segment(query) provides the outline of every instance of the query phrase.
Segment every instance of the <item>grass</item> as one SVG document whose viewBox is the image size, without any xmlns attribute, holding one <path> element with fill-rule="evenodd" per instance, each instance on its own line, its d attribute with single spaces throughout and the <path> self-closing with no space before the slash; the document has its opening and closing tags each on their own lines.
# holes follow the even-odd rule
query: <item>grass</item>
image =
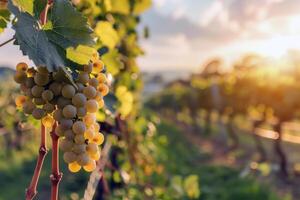
<svg viewBox="0 0 300 200">
<path fill-rule="evenodd" d="M 200 178 L 201 195 L 200 200 L 280 200 L 276 195 L 268 186 L 260 184 L 251 177 L 241 177 L 240 172 L 232 168 L 221 166 L 214 166 L 205 164 L 205 161 L 211 158 L 211 156 L 203 153 L 189 143 L 184 137 L 184 133 L 180 132 L 173 124 L 163 122 L 158 127 L 158 132 L 166 136 L 169 141 L 163 152 L 168 156 L 168 164 L 165 165 L 169 173 L 184 175 L 191 174 L 197 174 Z"/>
</svg>

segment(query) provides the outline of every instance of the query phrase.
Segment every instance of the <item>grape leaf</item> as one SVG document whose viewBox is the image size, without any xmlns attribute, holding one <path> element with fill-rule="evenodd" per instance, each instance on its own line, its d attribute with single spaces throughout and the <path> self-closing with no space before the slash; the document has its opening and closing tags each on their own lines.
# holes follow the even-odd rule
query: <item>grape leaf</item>
<svg viewBox="0 0 300 200">
<path fill-rule="evenodd" d="M 28 13 L 20 12 L 20 10 L 16 7 L 9 0 L 8 6 L 9 10 L 18 18 L 17 22 L 12 26 L 15 31 L 15 37 L 20 48 L 24 55 L 28 55 L 29 58 L 37 65 L 47 66 L 50 71 L 56 70 L 60 67 L 64 67 L 64 62 L 62 58 L 58 53 L 55 46 L 51 43 L 49 41 L 45 32 L 41 30 L 40 25 L 37 20 Z"/>
<path fill-rule="evenodd" d="M 95 30 L 96 35 L 98 36 L 103 44 L 111 49 L 112 49 L 118 44 L 120 39 L 117 32 L 116 32 L 111 23 L 105 21 L 101 21 L 97 23 Z"/>
<path fill-rule="evenodd" d="M 102 60 L 107 67 L 107 71 L 113 75 L 113 76 L 119 73 L 120 69 L 121 68 L 123 67 L 123 63 L 121 61 L 117 50 L 115 49 L 113 50 L 111 50 L 107 53 L 102 56 Z"/>
<path fill-rule="evenodd" d="M 29 14 L 33 15 L 34 13 L 34 0 L 12 0 L 13 4 L 18 7 L 20 11 L 29 13 Z"/>
<path fill-rule="evenodd" d="M 65 49 L 69 47 L 75 47 L 79 45 L 79 44 L 84 45 L 94 45 L 94 38 L 91 36 L 92 30 L 88 25 L 87 20 L 81 13 L 76 11 L 76 10 L 68 0 L 56 0 L 51 11 L 48 16 L 48 20 L 52 22 L 52 29 L 47 30 L 45 31 L 50 41 L 61 47 Z"/>
<path fill-rule="evenodd" d="M 152 1 L 150 0 L 135 0 L 134 8 L 133 9 L 133 13 L 137 15 L 138 15 L 145 11 L 146 10 L 151 7 L 152 3 Z"/>
<path fill-rule="evenodd" d="M 8 10 L 4 9 L 0 9 L 0 33 L 4 31 L 4 30 L 7 26 L 7 24 L 10 20 L 10 12 Z"/>
<path fill-rule="evenodd" d="M 92 57 L 97 53 L 96 49 L 86 46 L 80 45 L 76 48 L 72 47 L 67 48 L 67 58 L 77 63 L 82 65 L 87 64 L 88 64 Z"/>
<path fill-rule="evenodd" d="M 116 0 L 111 0 L 111 12 L 121 14 L 128 15 L 130 12 L 130 1 L 128 0 L 124 0 L 120 1 Z"/>
<path fill-rule="evenodd" d="M 31 60 L 37 65 L 47 66 L 49 71 L 53 71 L 62 68 L 64 69 L 69 63 L 66 57 L 66 49 L 70 47 L 76 47 L 81 44 L 84 45 L 89 45 L 94 43 L 93 37 L 91 35 L 92 30 L 88 27 L 87 20 L 81 14 L 74 9 L 68 0 L 56 0 L 51 11 L 48 16 L 49 16 L 47 24 L 43 27 L 40 25 L 39 20 L 35 17 L 36 13 L 32 16 L 27 12 L 23 12 L 17 7 L 13 5 L 12 0 L 10 0 L 8 6 L 10 11 L 16 16 L 18 20 L 13 26 L 15 32 L 16 44 L 20 45 L 20 48 L 24 55 L 28 55 Z M 42 6 L 42 4 L 35 4 L 35 11 L 40 14 Z"/>
<path fill-rule="evenodd" d="M 18 7 L 21 12 L 26 12 L 33 16 L 35 16 L 37 18 L 39 17 L 41 13 L 44 9 L 47 3 L 47 0 L 12 0 L 12 3 L 17 7 Z"/>
</svg>

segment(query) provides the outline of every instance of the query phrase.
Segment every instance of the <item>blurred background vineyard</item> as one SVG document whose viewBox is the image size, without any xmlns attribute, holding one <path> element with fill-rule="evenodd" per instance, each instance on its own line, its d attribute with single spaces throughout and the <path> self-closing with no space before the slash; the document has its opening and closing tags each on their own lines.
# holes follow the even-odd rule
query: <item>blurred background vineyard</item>
<svg viewBox="0 0 300 200">
<path fill-rule="evenodd" d="M 256 200 L 296 200 L 300 198 L 300 102 L 300 2 L 296 0 L 253 0 L 249 1 L 229 0 L 198 1 L 186 0 L 76 0 L 72 2 L 88 19 L 99 39 L 97 46 L 112 80 L 110 95 L 105 99 L 109 113 L 99 113 L 98 120 L 101 125 L 124 126 L 123 131 L 119 132 L 113 129 L 105 132 L 106 139 L 112 146 L 106 166 L 104 178 L 99 181 L 94 199 L 117 199 L 132 200 L 147 199 Z M 10 44 L 0 48 L 0 200 L 15 199 L 23 199 L 25 188 L 29 183 L 35 164 L 39 139 L 39 123 L 24 115 L 15 108 L 14 100 L 20 90 L 13 81 L 14 66 L 20 61 L 30 62 L 27 57 L 22 56 L 17 47 Z M 86 173 L 71 174 L 61 161 L 62 170 L 64 174 L 60 192 L 60 200 L 78 200 L 83 197 L 90 175 Z M 47 199 L 49 195 L 50 158 L 48 154 L 41 177 L 37 199 Z M 12 37 L 13 33 L 9 23 L 4 31 L 0 27 L 0 43 Z"/>
</svg>

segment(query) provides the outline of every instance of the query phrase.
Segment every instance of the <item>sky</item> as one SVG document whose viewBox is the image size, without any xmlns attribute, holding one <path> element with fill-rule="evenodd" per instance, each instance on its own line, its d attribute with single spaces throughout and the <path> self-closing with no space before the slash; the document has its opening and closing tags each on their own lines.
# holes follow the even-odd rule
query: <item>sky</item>
<svg viewBox="0 0 300 200">
<path fill-rule="evenodd" d="M 147 25 L 150 30 L 150 38 L 146 39 L 140 38 L 140 42 L 146 54 L 141 58 L 138 61 L 143 71 L 165 71 L 169 70 L 188 71 L 196 71 L 208 58 L 221 57 L 226 61 L 230 62 L 247 53 L 256 53 L 273 58 L 280 58 L 287 52 L 291 50 L 300 50 L 300 0 L 153 0 L 153 7 L 142 16 L 142 23 L 140 26 L 140 30 Z M 28 59 L 22 56 L 17 46 L 11 44 L 0 48 L 0 64 L 13 66 L 20 61 L 25 61 Z M 0 35 L 0 43 L 12 37 L 13 31 L 8 28 L 5 33 Z"/>
<path fill-rule="evenodd" d="M 144 70 L 154 71 L 161 70 L 199 70 L 199 66 L 208 59 L 216 57 L 220 57 L 228 62 L 232 62 L 237 59 L 242 55 L 249 53 L 257 53 L 269 58 L 279 58 L 285 55 L 290 50 L 300 50 L 300 0 L 154 0 L 154 4 L 152 8 L 143 15 L 142 23 L 148 25 L 150 29 L 150 39 L 141 41 L 146 53 L 144 57 L 138 60 Z"/>
</svg>

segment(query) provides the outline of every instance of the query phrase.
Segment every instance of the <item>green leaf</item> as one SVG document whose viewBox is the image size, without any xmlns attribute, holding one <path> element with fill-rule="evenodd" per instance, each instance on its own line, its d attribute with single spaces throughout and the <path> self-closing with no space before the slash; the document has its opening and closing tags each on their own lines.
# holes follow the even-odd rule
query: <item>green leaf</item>
<svg viewBox="0 0 300 200">
<path fill-rule="evenodd" d="M 4 30 L 7 26 L 7 24 L 10 20 L 10 12 L 8 10 L 4 9 L 0 9 L 0 33 L 4 31 Z"/>
<path fill-rule="evenodd" d="M 88 25 L 87 20 L 81 13 L 75 10 L 70 1 L 66 0 L 56 0 L 51 11 L 48 16 L 48 20 L 52 21 L 52 30 L 46 30 L 46 33 L 50 41 L 61 47 L 65 49 L 69 47 L 75 47 L 79 45 L 79 44 L 83 45 L 87 45 L 89 46 L 94 45 L 94 41 L 92 35 L 91 37 L 92 29 Z"/>
<path fill-rule="evenodd" d="M 61 67 L 64 67 L 64 62 L 62 57 L 58 53 L 55 46 L 51 43 L 49 41 L 45 32 L 41 30 L 39 24 L 30 14 L 22 12 L 9 1 L 8 6 L 9 10 L 18 18 L 17 22 L 12 26 L 15 31 L 15 37 L 17 41 L 15 44 L 19 44 L 20 48 L 24 55 L 28 55 L 31 60 L 37 65 L 47 66 L 50 71 L 56 70 Z"/>
<path fill-rule="evenodd" d="M 67 58 L 72 61 L 82 65 L 87 64 L 89 63 L 93 56 L 94 55 L 97 53 L 96 49 L 92 48 L 92 47 L 81 45 L 80 44 L 77 48 L 71 47 L 67 48 Z"/>
<path fill-rule="evenodd" d="M 123 67 L 123 63 L 121 61 L 117 50 L 115 49 L 113 50 L 111 50 L 107 53 L 102 56 L 102 60 L 106 66 L 107 67 L 107 71 L 113 75 L 113 76 L 119 73 L 120 69 L 121 68 Z"/>
<path fill-rule="evenodd" d="M 65 68 L 69 63 L 66 57 L 66 49 L 70 47 L 76 47 L 79 45 L 90 45 L 94 43 L 93 39 L 91 35 L 91 30 L 88 25 L 86 19 L 80 13 L 76 11 L 68 0 L 56 0 L 51 11 L 47 24 L 42 27 L 39 23 L 38 19 L 26 12 L 21 12 L 17 7 L 13 5 L 12 0 L 10 0 L 8 5 L 10 11 L 18 18 L 17 22 L 12 26 L 15 31 L 15 36 L 16 40 L 15 44 L 18 44 L 24 55 L 28 55 L 31 60 L 37 65 L 47 66 L 48 70 L 51 71 L 57 70 L 60 68 Z M 36 13 L 40 12 L 41 8 L 40 4 L 36 4 Z"/>
<path fill-rule="evenodd" d="M 150 0 L 135 0 L 133 12 L 136 15 L 138 15 L 142 13 L 146 10 L 150 8 L 152 4 L 152 1 Z"/>
<path fill-rule="evenodd" d="M 105 21 L 101 21 L 97 23 L 95 30 L 96 35 L 98 36 L 103 44 L 111 49 L 112 49 L 118 44 L 120 39 L 117 33 L 113 27 L 111 23 Z"/>
<path fill-rule="evenodd" d="M 13 4 L 18 7 L 21 12 L 26 12 L 30 14 L 30 15 L 34 15 L 34 0 L 12 0 Z"/>
</svg>

